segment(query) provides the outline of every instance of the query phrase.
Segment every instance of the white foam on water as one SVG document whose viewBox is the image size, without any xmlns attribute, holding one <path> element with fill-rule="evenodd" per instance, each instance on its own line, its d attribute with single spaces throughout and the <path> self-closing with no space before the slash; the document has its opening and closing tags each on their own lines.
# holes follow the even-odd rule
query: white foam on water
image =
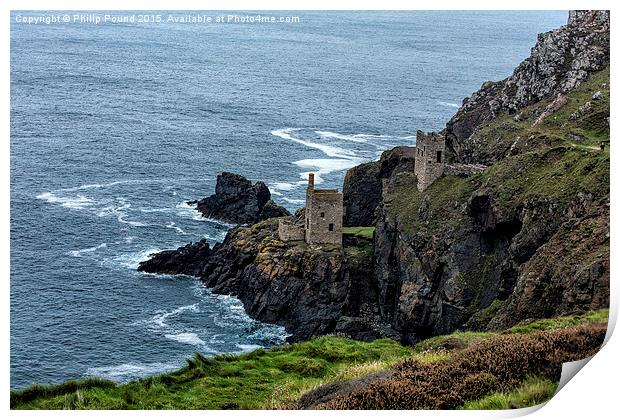
<svg viewBox="0 0 620 420">
<path fill-rule="evenodd" d="M 325 141 L 339 142 L 346 141 L 360 144 L 355 151 L 332 145 L 304 139 L 301 134 L 297 134 L 302 128 L 287 128 L 271 131 L 271 135 L 286 139 L 321 151 L 330 158 L 320 158 L 302 159 L 292 163 L 308 171 L 300 172 L 300 176 L 304 181 L 295 183 L 284 181 L 275 182 L 270 185 L 274 190 L 289 191 L 306 185 L 309 172 L 315 174 L 315 184 L 323 183 L 326 175 L 335 172 L 342 172 L 362 163 L 376 158 L 377 150 L 386 150 L 386 143 L 403 144 L 416 137 L 414 135 L 400 136 L 369 134 L 346 134 L 323 130 L 316 130 L 312 132 Z"/>
<path fill-rule="evenodd" d="M 198 346 L 204 346 L 207 344 L 201 339 L 200 339 L 196 333 L 179 333 L 177 334 L 166 334 L 165 337 L 171 340 L 186 344 Z"/>
<path fill-rule="evenodd" d="M 317 172 L 323 176 L 332 172 L 346 170 L 352 168 L 363 161 L 360 159 L 301 159 L 292 163 L 302 168 L 316 168 L 315 175 Z"/>
<path fill-rule="evenodd" d="M 106 206 L 101 209 L 96 213 L 98 217 L 107 217 L 107 216 L 115 214 L 115 211 L 116 207 L 114 206 Z"/>
<path fill-rule="evenodd" d="M 149 249 L 131 253 L 127 253 L 119 255 L 115 257 L 111 260 L 115 265 L 119 265 L 125 268 L 134 270 L 138 268 L 139 263 L 148 259 L 151 254 L 159 253 L 162 249 L 154 248 L 149 248 Z"/>
<path fill-rule="evenodd" d="M 181 234 L 182 235 L 187 235 L 187 233 L 181 228 L 177 226 L 176 225 L 174 222 L 169 222 L 166 226 L 166 228 L 173 229 L 177 231 L 177 233 Z"/>
<path fill-rule="evenodd" d="M 398 140 L 405 140 L 415 138 L 415 135 L 399 136 L 390 135 L 364 134 L 363 133 L 357 134 L 345 134 L 328 131 L 315 131 L 315 133 L 324 138 L 332 138 L 360 143 L 366 143 L 370 141 L 377 140 L 393 139 Z"/>
<path fill-rule="evenodd" d="M 343 134 L 327 131 L 315 131 L 315 133 L 324 138 L 333 138 L 361 143 L 367 143 L 369 135 L 357 134 L 349 135 Z"/>
<path fill-rule="evenodd" d="M 220 232 L 215 235 L 203 234 L 201 238 L 202 239 L 203 238 L 207 240 L 208 241 L 223 242 L 227 233 L 226 231 L 221 231 L 223 232 Z"/>
<path fill-rule="evenodd" d="M 259 345 L 245 344 L 236 344 L 236 346 L 240 349 L 242 353 L 250 352 L 259 349 L 264 347 Z"/>
<path fill-rule="evenodd" d="M 90 368 L 85 372 L 85 376 L 91 376 L 100 377 L 118 382 L 125 382 L 135 378 L 149 376 L 177 369 L 181 366 L 172 364 L 156 362 L 158 363 L 145 364 L 141 363 L 126 363 L 118 365 Z"/>
<path fill-rule="evenodd" d="M 194 219 L 200 221 L 213 223 L 224 227 L 228 229 L 232 228 L 237 226 L 237 224 L 233 224 L 224 222 L 220 220 L 208 218 L 206 218 L 201 215 L 198 216 L 198 217 Z"/>
<path fill-rule="evenodd" d="M 447 107 L 456 108 L 460 108 L 460 107 L 457 103 L 441 101 L 437 101 L 438 104 Z"/>
<path fill-rule="evenodd" d="M 175 208 L 177 213 L 180 217 L 187 218 L 198 221 L 203 221 L 206 219 L 202 217 L 202 215 L 197 209 L 197 204 L 190 205 L 185 201 L 176 204 Z"/>
<path fill-rule="evenodd" d="M 297 187 L 297 185 L 295 184 L 290 183 L 286 182 L 275 182 L 269 185 L 269 186 L 274 189 L 284 191 L 289 191 Z"/>
<path fill-rule="evenodd" d="M 293 137 L 290 133 L 300 130 L 295 128 L 286 128 L 284 129 L 272 130 L 271 134 L 278 137 L 292 141 L 310 148 L 319 150 L 328 156 L 347 159 L 352 158 L 356 155 L 354 151 L 346 150 L 339 147 L 322 144 Z"/>
<path fill-rule="evenodd" d="M 85 255 L 86 254 L 91 254 L 95 252 L 100 249 L 102 249 L 107 247 L 107 243 L 102 243 L 102 244 L 89 248 L 78 250 L 69 251 L 67 254 L 74 257 L 81 257 Z"/>
<path fill-rule="evenodd" d="M 148 321 L 150 325 L 154 326 L 158 328 L 168 328 L 169 326 L 166 322 L 168 318 L 176 316 L 184 312 L 189 311 L 196 313 L 200 312 L 199 311 L 199 306 L 198 302 L 193 304 L 179 307 L 169 312 L 163 312 L 159 313 L 154 316 Z"/>
<path fill-rule="evenodd" d="M 143 222 L 131 220 L 126 219 L 127 215 L 126 211 L 131 208 L 131 204 L 123 197 L 117 197 L 116 200 L 120 205 L 110 205 L 102 208 L 96 213 L 98 217 L 116 216 L 118 222 L 123 224 L 127 224 L 132 226 L 141 227 L 149 226 L 149 224 Z"/>
<path fill-rule="evenodd" d="M 82 195 L 78 195 L 73 197 L 65 197 L 59 196 L 51 192 L 46 192 L 36 196 L 37 199 L 44 200 L 49 203 L 56 204 L 60 204 L 62 207 L 74 209 L 83 209 L 94 204 L 94 201 Z"/>
<path fill-rule="evenodd" d="M 292 204 L 305 204 L 306 201 L 303 199 L 293 199 L 285 197 L 282 197 L 283 200 Z"/>
<path fill-rule="evenodd" d="M 149 224 L 137 221 L 126 220 L 124 217 L 126 217 L 122 214 L 117 215 L 117 219 L 120 223 L 127 224 L 132 226 L 141 227 L 149 226 Z"/>
<path fill-rule="evenodd" d="M 212 179 L 208 178 L 164 178 L 162 179 L 133 179 L 113 181 L 106 183 L 101 183 L 85 184 L 74 187 L 65 188 L 56 190 L 57 191 L 63 191 L 67 192 L 83 190 L 97 189 L 106 188 L 119 185 L 129 185 L 150 184 L 165 183 L 182 181 L 208 181 Z"/>
<path fill-rule="evenodd" d="M 140 212 L 147 213 L 168 213 L 172 210 L 169 208 L 140 208 L 138 209 Z"/>
</svg>

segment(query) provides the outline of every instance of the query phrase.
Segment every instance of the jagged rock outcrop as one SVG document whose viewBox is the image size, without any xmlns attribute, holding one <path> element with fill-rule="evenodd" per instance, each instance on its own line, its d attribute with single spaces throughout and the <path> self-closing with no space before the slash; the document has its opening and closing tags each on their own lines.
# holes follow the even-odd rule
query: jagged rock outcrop
<svg viewBox="0 0 620 420">
<path fill-rule="evenodd" d="M 379 321 L 375 286 L 373 280 L 372 240 L 361 237 L 345 236 L 344 247 L 334 246 L 309 246 L 304 243 L 279 241 L 277 233 L 278 219 L 272 219 L 247 227 L 239 227 L 231 229 L 223 242 L 215 245 L 213 249 L 207 256 L 195 251 L 198 245 L 192 244 L 174 251 L 163 251 L 140 265 L 142 271 L 190 274 L 199 276 L 214 293 L 235 295 L 241 300 L 247 313 L 256 319 L 284 326 L 291 335 L 290 341 L 306 340 L 314 336 L 332 333 L 340 333 L 357 339 L 368 340 L 391 334 L 388 328 Z"/>
<path fill-rule="evenodd" d="M 497 313 L 486 327 L 490 329 L 498 330 L 514 324 L 514 319 L 524 320 L 551 317 L 559 313 L 566 314 L 606 307 L 609 303 L 609 282 L 610 264 L 608 251 L 609 241 L 609 202 L 600 207 L 595 213 L 579 219 L 572 218 L 565 222 L 531 257 L 522 267 L 513 292 L 507 303 L 498 309 Z"/>
<path fill-rule="evenodd" d="M 370 226 L 374 225 L 375 217 L 375 210 L 381 199 L 381 182 L 379 178 L 380 163 L 376 161 L 356 166 L 348 170 L 344 178 L 343 189 L 344 226 Z"/>
<path fill-rule="evenodd" d="M 188 262 L 188 271 L 200 276 L 214 292 L 239 296 L 250 316 L 285 326 L 295 341 L 326 333 L 343 333 L 363 340 L 385 335 L 411 342 L 463 328 L 476 330 L 503 329 L 525 320 L 558 316 L 608 306 L 610 267 L 609 242 L 609 151 L 598 146 L 609 142 L 609 68 L 588 75 L 582 81 L 579 70 L 596 68 L 571 64 L 575 59 L 597 64 L 597 57 L 608 55 L 596 42 L 606 38 L 599 28 L 609 22 L 606 13 L 572 14 L 570 25 L 541 37 L 530 61 L 516 69 L 512 86 L 505 81 L 484 88 L 494 95 L 462 108 L 452 122 L 464 121 L 471 117 L 477 131 L 458 146 L 464 162 L 484 155 L 487 165 L 460 162 L 446 165 L 444 174 L 422 192 L 418 191 L 414 168 L 415 148 L 400 147 L 384 153 L 381 159 L 349 170 L 344 185 L 345 225 L 375 225 L 372 243 L 362 237 L 344 237 L 344 247 L 316 247 L 278 240 L 276 219 L 231 230 L 222 244 L 217 244 L 207 257 Z M 230 191 L 229 196 L 245 195 L 252 187 L 248 180 L 228 187 L 223 182 L 217 192 Z M 570 66 L 546 80 L 539 71 L 543 62 L 548 69 L 563 63 Z M 520 111 L 518 120 L 507 125 L 505 113 L 532 102 L 528 112 Z M 175 267 L 174 253 L 158 257 L 163 267 Z M 550 98 L 544 86 L 555 92 L 571 85 L 568 77 L 580 85 Z M 503 104 L 492 113 L 487 100 L 491 97 Z M 568 61 L 553 61 L 557 51 L 564 51 Z M 264 189 L 259 185 L 252 195 L 265 199 Z M 510 143 L 503 142 L 501 152 L 497 138 L 510 137 Z"/>
<path fill-rule="evenodd" d="M 543 142 L 539 151 L 505 159 L 491 167 L 492 175 L 482 174 L 468 178 L 442 177 L 422 194 L 413 189 L 415 174 L 400 174 L 385 193 L 375 232 L 375 273 L 379 290 L 379 304 L 382 317 L 408 341 L 414 342 L 424 337 L 448 333 L 457 329 L 504 329 L 524 320 L 558 316 L 605 307 L 609 304 L 609 156 L 604 154 L 562 147 L 546 149 Z"/>
<path fill-rule="evenodd" d="M 268 188 L 263 182 L 259 181 L 252 185 L 251 181 L 240 175 L 228 172 L 224 172 L 217 177 L 215 194 L 200 200 L 196 202 L 197 208 L 205 217 L 235 224 L 250 224 L 273 217 L 290 216 L 288 211 L 271 200 L 271 194 Z"/>
<path fill-rule="evenodd" d="M 445 132 L 447 157 L 454 161 L 488 164 L 497 159 L 501 151 L 489 150 L 488 142 L 478 146 L 475 140 L 469 139 L 478 127 L 504 113 L 516 113 L 524 107 L 543 99 L 565 94 L 580 85 L 589 75 L 606 67 L 609 63 L 609 11 L 573 11 L 569 17 L 568 24 L 556 30 L 541 34 L 529 57 L 516 68 L 511 76 L 500 82 L 486 82 L 470 97 L 464 99 L 463 104 L 456 114 L 447 124 Z"/>
<path fill-rule="evenodd" d="M 415 164 L 415 147 L 400 146 L 384 152 L 379 160 L 359 165 L 348 170 L 345 176 L 343 187 L 344 226 L 373 226 L 376 220 L 376 209 L 381 201 L 383 185 L 383 180 L 391 177 L 395 174 L 402 171 L 413 171 Z"/>
<path fill-rule="evenodd" d="M 201 276 L 204 265 L 207 259 L 211 254 L 211 249 L 208 243 L 204 239 L 198 242 L 188 244 L 175 250 L 167 250 L 151 255 L 148 260 L 141 262 L 138 267 L 138 271 L 163 274 L 183 274 L 197 277 Z"/>
<path fill-rule="evenodd" d="M 238 228 L 230 231 L 223 243 L 216 246 L 204 269 L 203 281 L 216 293 L 236 295 L 243 303 L 248 314 L 260 320 L 285 326 L 288 332 L 292 334 L 291 341 L 305 340 L 313 336 L 331 333 L 344 333 L 358 339 L 372 339 L 381 335 L 373 324 L 376 311 L 372 304 L 376 301 L 372 275 L 372 256 L 371 245 L 367 240 L 364 245 L 349 247 L 327 246 L 315 247 L 300 243 L 281 242 L 277 237 L 277 221 L 269 220 L 247 228 Z"/>
<path fill-rule="evenodd" d="M 476 312 L 489 306 L 495 299 L 506 299 L 514 288 L 515 268 L 507 253 L 512 239 L 520 228 L 520 221 L 507 214 L 505 218 L 494 212 L 491 197 L 482 192 L 461 200 L 455 196 L 454 212 L 451 217 L 459 220 L 447 229 L 438 229 L 434 232 L 429 232 L 425 229 L 413 230 L 400 225 L 399 217 L 389 211 L 383 211 L 375 232 L 375 271 L 379 288 L 379 300 L 382 317 L 391 322 L 391 327 L 400 332 L 404 341 L 413 342 L 430 336 L 449 333 L 460 327 Z M 434 211 L 428 200 L 422 200 L 418 212 L 421 221 L 432 219 Z"/>
</svg>

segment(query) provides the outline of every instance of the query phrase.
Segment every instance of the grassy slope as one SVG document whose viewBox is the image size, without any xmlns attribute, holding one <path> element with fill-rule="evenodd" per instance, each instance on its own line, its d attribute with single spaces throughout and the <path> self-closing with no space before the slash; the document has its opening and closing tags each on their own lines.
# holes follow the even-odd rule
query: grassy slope
<svg viewBox="0 0 620 420">
<path fill-rule="evenodd" d="M 537 115 L 549 104 L 550 100 L 542 101 L 520 112 L 521 120 L 516 122 L 512 115 L 504 115 L 479 128 L 474 136 L 481 148 L 509 149 L 514 143 L 520 154 L 502 159 L 477 176 L 462 178 L 447 176 L 440 178 L 424 192 L 417 192 L 414 174 L 401 174 L 386 200 L 388 215 L 399 220 L 401 227 L 412 234 L 429 237 L 445 229 L 457 228 L 462 217 L 462 209 L 473 192 L 480 189 L 491 191 L 502 209 L 510 211 L 529 198 L 544 197 L 566 205 L 580 191 L 590 192 L 601 201 L 609 199 L 609 146 L 602 152 L 597 147 L 602 141 L 609 145 L 609 127 L 605 119 L 609 114 L 609 68 L 593 75 L 578 88 L 568 94 L 567 104 L 538 124 L 532 127 Z M 592 102 L 592 110 L 573 121 L 570 116 L 588 101 Z M 418 211 L 424 200 L 429 200 L 429 216 L 425 219 L 421 218 Z M 600 90 L 603 94 L 601 100 L 591 101 L 592 94 Z"/>
<path fill-rule="evenodd" d="M 352 235 L 359 236 L 371 239 L 373 238 L 373 236 L 375 228 L 371 226 L 372 227 L 344 227 L 342 228 L 343 234 L 350 234 Z"/>
<path fill-rule="evenodd" d="M 11 407 L 18 409 L 207 409 L 230 408 L 285 408 L 310 389 L 337 380 L 345 380 L 389 369 L 397 363 L 412 358 L 425 362 L 432 362 L 450 357 L 450 352 L 442 349 L 442 343 L 456 339 L 466 344 L 493 336 L 489 333 L 458 332 L 447 336 L 435 337 L 418 344 L 415 348 L 403 346 L 391 340 L 383 339 L 367 343 L 331 336 L 317 338 L 306 342 L 274 348 L 268 351 L 258 350 L 248 354 L 233 356 L 220 356 L 210 359 L 197 355 L 183 368 L 171 373 L 152 377 L 117 386 L 108 381 L 92 380 L 71 381 L 61 385 L 41 386 L 37 385 L 11 393 Z M 511 329 L 504 333 L 528 332 L 560 328 L 591 322 L 605 322 L 608 315 L 607 309 L 582 315 L 541 321 Z M 492 407 L 496 400 L 507 401 L 510 406 L 525 406 L 532 402 L 539 403 L 540 397 L 522 397 L 537 388 L 526 382 L 524 389 L 512 394 L 490 397 L 492 402 L 482 400 L 476 403 Z"/>
<path fill-rule="evenodd" d="M 557 383 L 551 381 L 540 377 L 530 377 L 519 387 L 510 392 L 501 392 L 495 393 L 478 400 L 468 402 L 460 408 L 470 410 L 501 410 L 528 407 L 544 403 L 552 398 L 557 388 Z"/>
<path fill-rule="evenodd" d="M 609 126 L 606 119 L 609 114 L 609 67 L 592 75 L 578 88 L 567 94 L 567 104 L 534 126 L 538 116 L 552 101 L 542 101 L 522 110 L 517 121 L 513 115 L 503 115 L 476 130 L 474 141 L 481 150 L 504 150 L 501 156 L 508 155 L 477 175 L 467 178 L 444 176 L 436 181 L 424 192 L 417 191 L 415 175 L 411 173 L 400 173 L 385 197 L 385 208 L 388 219 L 397 222 L 400 230 L 408 234 L 414 243 L 431 243 L 436 238 L 465 235 L 463 220 L 468 217 L 465 209 L 470 199 L 477 191 L 492 196 L 496 212 L 508 220 L 515 219 L 522 206 L 529 201 L 553 203 L 558 214 L 565 214 L 579 193 L 591 194 L 593 201 L 589 209 L 599 209 L 610 200 L 610 163 Z M 578 228 L 569 223 L 559 227 L 559 238 L 554 245 L 563 249 L 565 265 L 585 264 L 599 255 L 609 255 L 609 244 L 592 244 L 592 231 L 599 226 L 595 215 L 585 215 L 594 219 Z M 468 324 L 472 330 L 485 326 L 501 308 L 504 302 L 497 301 L 482 310 L 478 310 L 481 283 L 486 275 L 486 267 L 492 267 L 495 261 L 488 260 L 473 272 L 460 273 L 456 283 L 465 289 L 476 291 L 476 296 L 470 303 L 472 318 Z M 570 118 L 588 101 L 592 109 L 575 119 Z M 602 99 L 592 100 L 593 92 L 601 91 Z M 602 152 L 598 146 L 602 141 L 608 146 Z M 513 146 L 519 152 L 513 155 L 508 152 Z"/>
<path fill-rule="evenodd" d="M 284 404 L 288 397 L 334 378 L 346 378 L 348 370 L 364 372 L 381 367 L 385 369 L 403 358 L 414 356 L 414 351 L 391 340 L 376 340 L 370 344 L 336 337 L 321 337 L 307 342 L 275 348 L 269 351 L 258 350 L 248 354 L 235 356 L 225 355 L 209 359 L 197 355 L 189 361 L 186 367 L 171 373 L 136 381 L 115 387 L 72 389 L 54 396 L 53 386 L 42 389 L 35 388 L 36 393 L 29 389 L 11 393 L 11 404 L 16 403 L 18 408 L 31 409 L 95 408 L 100 409 L 161 409 L 182 408 L 203 409 L 234 408 L 267 408 Z M 24 401 L 45 393 L 53 396 Z"/>
</svg>

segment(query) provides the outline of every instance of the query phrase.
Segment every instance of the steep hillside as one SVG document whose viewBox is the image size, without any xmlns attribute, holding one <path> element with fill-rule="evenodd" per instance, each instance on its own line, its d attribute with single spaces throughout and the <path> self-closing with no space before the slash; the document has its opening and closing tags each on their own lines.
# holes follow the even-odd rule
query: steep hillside
<svg viewBox="0 0 620 420">
<path fill-rule="evenodd" d="M 471 98 L 448 124 L 446 134 L 449 138 L 456 122 L 473 121 L 469 137 L 459 136 L 454 160 L 488 164 L 483 172 L 467 177 L 444 175 L 422 193 L 416 187 L 414 148 L 400 147 L 384 153 L 380 160 L 355 167 L 346 174 L 344 188 L 345 226 L 367 226 L 358 232 L 374 232 L 345 243 L 345 248 L 308 246 L 302 242 L 279 241 L 275 219 L 230 231 L 224 242 L 211 250 L 199 243 L 157 256 L 139 267 L 149 271 L 198 275 L 214 292 L 238 295 L 250 316 L 285 326 L 295 341 L 337 331 L 362 340 L 384 335 L 410 342 L 464 328 L 483 330 L 507 328 L 523 320 L 570 314 L 606 307 L 609 301 L 609 71 L 608 14 L 604 12 L 573 13 L 567 26 L 541 36 L 530 57 L 505 81 L 487 86 Z M 504 105 L 489 112 L 493 100 Z"/>
<path fill-rule="evenodd" d="M 504 328 L 525 319 L 554 316 L 608 306 L 609 296 L 609 67 L 591 75 L 577 88 L 563 95 L 562 105 L 558 107 L 556 99 L 547 99 L 521 109 L 518 118 L 505 114 L 481 125 L 470 139 L 474 148 L 499 151 L 493 164 L 480 174 L 469 178 L 442 177 L 423 193 L 417 191 L 413 172 L 402 172 L 387 182 L 375 236 L 376 274 L 380 292 L 380 305 L 383 317 L 390 320 L 392 327 L 411 339 L 446 333 L 466 325 L 474 329 Z"/>
<path fill-rule="evenodd" d="M 480 145 L 477 139 L 484 139 L 485 134 L 477 132 L 479 127 L 490 121 L 507 114 L 520 118 L 517 114 L 525 107 L 545 99 L 557 97 L 571 91 L 585 81 L 591 74 L 601 70 L 609 65 L 609 11 L 571 11 L 567 25 L 558 29 L 539 35 L 536 45 L 532 48 L 531 55 L 516 68 L 511 76 L 499 82 L 485 82 L 479 90 L 463 101 L 463 105 L 448 123 L 445 131 L 447 154 L 452 160 L 479 163 L 488 163 L 505 156 L 503 148 L 496 149 L 485 140 Z"/>
</svg>

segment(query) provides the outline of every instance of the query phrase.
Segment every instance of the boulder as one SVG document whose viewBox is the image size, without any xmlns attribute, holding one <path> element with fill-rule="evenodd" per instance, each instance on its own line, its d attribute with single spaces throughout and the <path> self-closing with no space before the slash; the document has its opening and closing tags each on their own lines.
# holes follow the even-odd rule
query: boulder
<svg viewBox="0 0 620 420">
<path fill-rule="evenodd" d="M 235 224 L 252 224 L 268 218 L 286 216 L 291 215 L 288 211 L 271 200 L 271 194 L 267 186 L 261 180 L 253 185 L 248 179 L 240 175 L 228 172 L 224 172 L 217 177 L 215 194 L 197 201 L 197 209 L 202 213 L 204 217 Z"/>
<path fill-rule="evenodd" d="M 150 255 L 148 260 L 141 262 L 138 267 L 138 271 L 163 274 L 183 274 L 193 276 L 200 276 L 204 265 L 211 252 L 211 248 L 204 238 L 201 242 L 190 243 L 175 250 L 167 250 L 154 254 Z"/>
</svg>

